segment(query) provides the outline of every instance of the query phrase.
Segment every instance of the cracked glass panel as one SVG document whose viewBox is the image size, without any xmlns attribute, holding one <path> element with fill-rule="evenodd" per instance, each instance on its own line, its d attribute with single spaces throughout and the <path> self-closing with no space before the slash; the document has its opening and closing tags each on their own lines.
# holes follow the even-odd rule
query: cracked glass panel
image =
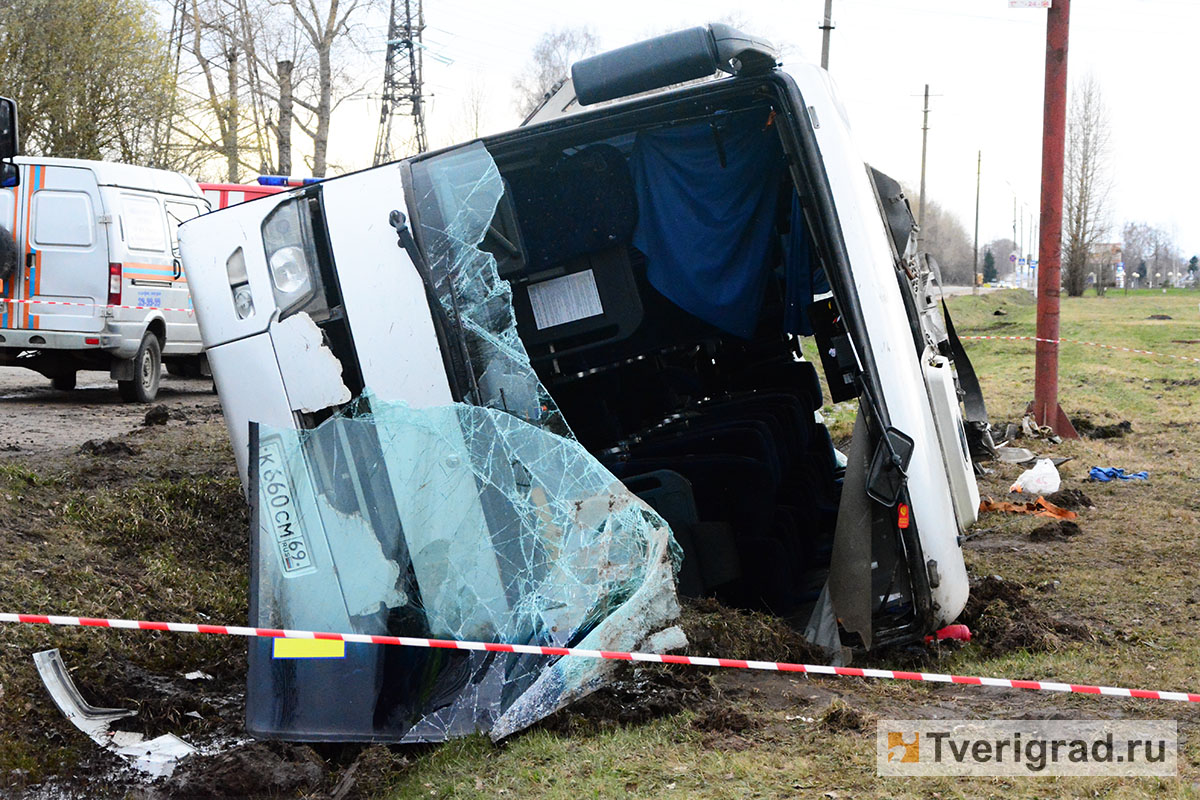
<svg viewBox="0 0 1200 800">
<path fill-rule="evenodd" d="M 258 452 L 258 547 L 255 624 L 263 626 L 623 650 L 645 646 L 678 615 L 674 579 L 680 556 L 665 522 L 590 456 L 582 446 L 503 411 L 464 404 L 419 410 L 367 396 L 346 412 L 309 431 L 260 429 Z M 602 684 L 613 662 L 450 651 L 350 645 L 343 663 L 300 664 L 274 659 L 272 670 L 325 668 L 340 690 L 326 700 L 330 684 L 289 676 L 277 680 L 269 714 L 312 738 L 369 738 L 432 742 L 483 730 L 497 738 L 521 729 Z M 683 643 L 669 636 L 651 646 Z"/>
<path fill-rule="evenodd" d="M 494 259 L 476 247 L 485 234 L 504 186 L 487 150 L 479 144 L 429 160 L 417 182 L 420 230 L 437 301 L 449 319 L 474 402 L 419 409 L 381 400 L 367 391 L 341 413 L 306 431 L 260 428 L 255 447 L 256 548 L 251 620 L 261 626 L 604 649 L 661 651 L 686 644 L 680 629 L 669 627 L 679 612 L 674 585 L 681 554 L 665 521 L 594 459 L 575 439 L 531 367 L 517 332 L 508 284 L 497 276 Z M 348 644 L 344 658 L 272 659 L 270 642 L 254 642 L 247 704 L 248 730 L 258 735 L 293 739 L 431 742 L 482 731 L 497 739 L 521 729 L 603 684 L 615 661 Z"/>
<path fill-rule="evenodd" d="M 499 277 L 494 256 L 477 247 L 489 230 L 505 185 L 491 156 L 481 142 L 412 165 L 416 198 L 416 236 L 425 254 L 432 288 L 450 323 L 452 347 L 463 361 L 474 404 L 503 410 L 547 429 L 570 437 L 570 431 L 552 398 L 537 378 L 518 334 L 509 283 Z"/>
</svg>

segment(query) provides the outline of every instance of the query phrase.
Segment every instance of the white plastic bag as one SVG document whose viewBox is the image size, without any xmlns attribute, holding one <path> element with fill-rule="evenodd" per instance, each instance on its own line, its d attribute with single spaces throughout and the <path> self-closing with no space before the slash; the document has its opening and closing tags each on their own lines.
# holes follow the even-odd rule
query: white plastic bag
<svg viewBox="0 0 1200 800">
<path fill-rule="evenodd" d="M 1010 492 L 1023 492 L 1035 495 L 1049 494 L 1058 491 L 1061 485 L 1061 478 L 1051 459 L 1039 459 L 1034 467 L 1022 473 L 1015 483 L 1010 488 Z"/>
</svg>

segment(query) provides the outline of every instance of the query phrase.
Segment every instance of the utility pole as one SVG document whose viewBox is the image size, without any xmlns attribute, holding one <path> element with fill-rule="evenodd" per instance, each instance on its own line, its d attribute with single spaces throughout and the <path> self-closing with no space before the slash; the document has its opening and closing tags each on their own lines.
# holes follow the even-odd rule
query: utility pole
<svg viewBox="0 0 1200 800">
<path fill-rule="evenodd" d="M 926 194 L 926 162 L 929 104 L 929 84 L 924 85 L 924 109 L 923 114 L 921 168 L 920 183 L 920 194 L 918 208 L 918 217 L 917 221 L 919 230 L 923 224 Z M 918 229 L 918 249 L 923 237 Z"/>
<path fill-rule="evenodd" d="M 979 216 L 980 196 L 981 174 L 981 149 L 977 156 L 977 187 L 975 213 L 974 240 L 974 246 L 973 250 L 974 260 L 973 283 L 973 294 L 978 294 L 981 278 L 979 272 L 978 236 L 979 232 Z"/>
<path fill-rule="evenodd" d="M 821 67 L 827 71 L 829 67 L 830 35 L 833 28 L 831 16 L 832 4 L 832 0 L 825 0 L 824 17 L 823 24 L 820 28 L 823 32 L 822 43 Z"/>
<path fill-rule="evenodd" d="M 1047 27 L 1040 223 L 1035 378 L 1034 398 L 1031 409 L 1037 424 L 1048 425 L 1063 438 L 1078 438 L 1078 434 L 1058 403 L 1058 340 L 1060 336 L 1060 313 L 1062 222 L 1070 0 L 1056 0 L 1047 12 Z"/>
</svg>

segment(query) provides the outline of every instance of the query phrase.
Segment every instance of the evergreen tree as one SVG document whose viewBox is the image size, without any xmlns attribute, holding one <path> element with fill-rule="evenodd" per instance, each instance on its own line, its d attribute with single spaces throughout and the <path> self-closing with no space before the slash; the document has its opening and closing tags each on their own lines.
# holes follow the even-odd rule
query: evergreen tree
<svg viewBox="0 0 1200 800">
<path fill-rule="evenodd" d="M 983 267 L 983 282 L 988 283 L 995 282 L 998 276 L 994 256 L 991 250 L 985 252 Z"/>
</svg>

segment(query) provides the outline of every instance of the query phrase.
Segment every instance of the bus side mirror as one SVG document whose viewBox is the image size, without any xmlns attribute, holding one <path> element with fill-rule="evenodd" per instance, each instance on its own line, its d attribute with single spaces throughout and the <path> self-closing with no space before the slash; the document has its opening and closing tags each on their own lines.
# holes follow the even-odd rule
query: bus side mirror
<svg viewBox="0 0 1200 800">
<path fill-rule="evenodd" d="M 0 97 L 0 160 L 8 160 L 19 154 L 17 107 L 15 101 L 7 98 Z"/>
</svg>

